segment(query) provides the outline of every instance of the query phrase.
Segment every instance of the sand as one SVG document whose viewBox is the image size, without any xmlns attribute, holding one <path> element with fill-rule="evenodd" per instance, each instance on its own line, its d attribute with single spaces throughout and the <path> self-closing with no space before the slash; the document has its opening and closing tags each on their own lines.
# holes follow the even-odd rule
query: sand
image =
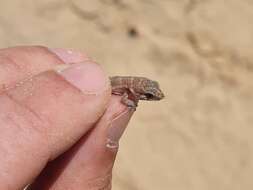
<svg viewBox="0 0 253 190">
<path fill-rule="evenodd" d="M 253 152 L 253 97 L 253 2 L 249 0 L 147 0 L 75 0 L 71 1 L 51 0 L 36 1 L 30 0 L 23 1 L 14 0 L 0 2 L 0 33 L 1 47 L 38 44 L 53 47 L 65 47 L 83 50 L 101 64 L 110 75 L 132 75 L 145 76 L 159 81 L 167 97 L 161 102 L 142 102 L 138 109 L 121 141 L 121 145 L 114 172 L 113 189 L 122 190 L 227 190 L 250 190 L 253 186 L 253 164 L 252 160 Z"/>
</svg>

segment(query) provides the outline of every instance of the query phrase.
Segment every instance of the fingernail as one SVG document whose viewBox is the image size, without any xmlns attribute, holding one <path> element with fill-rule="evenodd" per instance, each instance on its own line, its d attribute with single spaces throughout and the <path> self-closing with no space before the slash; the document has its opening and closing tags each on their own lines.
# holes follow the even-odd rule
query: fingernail
<svg viewBox="0 0 253 190">
<path fill-rule="evenodd" d="M 114 119 L 112 121 L 110 126 L 108 130 L 108 135 L 106 145 L 109 148 L 113 149 L 118 148 L 119 142 L 119 141 L 125 130 L 129 121 L 130 121 L 132 114 L 133 116 L 134 111 L 132 109 L 128 109 L 127 107 L 126 111 L 125 111 L 118 116 Z"/>
<path fill-rule="evenodd" d="M 86 94 L 98 94 L 98 93 L 103 91 L 107 88 L 108 84 L 109 83 L 108 78 L 100 66 L 94 63 L 78 63 L 76 64 L 72 64 L 62 69 L 57 70 L 58 73 L 63 76 L 66 80 Z"/>
<path fill-rule="evenodd" d="M 50 48 L 52 49 L 48 49 L 55 54 L 64 62 L 69 64 L 72 63 L 78 63 L 83 62 L 87 60 L 90 60 L 87 55 L 86 55 L 83 53 L 79 51 L 70 49 L 56 48 Z"/>
</svg>

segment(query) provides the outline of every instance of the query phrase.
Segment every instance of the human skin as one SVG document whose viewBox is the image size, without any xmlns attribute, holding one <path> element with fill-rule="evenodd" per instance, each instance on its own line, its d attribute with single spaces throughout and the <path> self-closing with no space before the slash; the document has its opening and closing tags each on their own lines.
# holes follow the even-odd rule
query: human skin
<svg viewBox="0 0 253 190">
<path fill-rule="evenodd" d="M 108 78 L 102 69 L 84 54 L 76 51 L 61 49 L 50 49 L 38 46 L 25 46 L 4 49 L 0 49 L 0 156 L 0 189 L 11 190 L 22 190 L 26 185 L 31 184 L 27 189 L 34 190 L 59 189 L 63 190 L 68 189 L 82 190 L 87 189 L 111 189 L 111 175 L 118 148 L 118 142 L 133 113 L 130 109 L 120 103 L 120 97 L 111 96 L 111 88 Z"/>
</svg>

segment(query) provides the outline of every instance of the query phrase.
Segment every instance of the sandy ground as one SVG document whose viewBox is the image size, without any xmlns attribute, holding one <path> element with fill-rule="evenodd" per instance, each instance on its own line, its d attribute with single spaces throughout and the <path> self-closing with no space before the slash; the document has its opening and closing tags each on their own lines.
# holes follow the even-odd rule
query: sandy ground
<svg viewBox="0 0 253 190">
<path fill-rule="evenodd" d="M 12 0 L 0 2 L 0 47 L 20 45 L 38 44 L 54 47 L 69 47 L 85 51 L 102 65 L 112 75 L 142 75 L 159 81 L 166 95 L 166 99 L 160 102 L 142 102 L 130 124 L 129 128 L 121 141 L 121 147 L 114 171 L 114 189 L 121 190 L 229 190 L 250 190 L 253 186 L 252 176 L 253 172 L 252 152 L 253 146 L 253 74 L 253 2 L 249 0 L 149 0 L 77 0 L 67 1 L 59 0 L 27 1 Z"/>
</svg>

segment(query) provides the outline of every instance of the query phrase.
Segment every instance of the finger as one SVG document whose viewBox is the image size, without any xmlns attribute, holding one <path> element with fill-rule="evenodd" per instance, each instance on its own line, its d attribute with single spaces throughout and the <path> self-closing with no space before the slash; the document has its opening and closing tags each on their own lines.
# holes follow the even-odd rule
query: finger
<svg viewBox="0 0 253 190">
<path fill-rule="evenodd" d="M 90 63 L 84 64 L 75 64 L 68 67 L 58 73 L 51 71 L 42 73 L 34 77 L 30 80 L 15 88 L 8 91 L 0 96 L 0 125 L 1 129 L 0 138 L 0 166 L 1 170 L 0 175 L 0 189 L 20 189 L 30 182 L 37 176 L 48 161 L 53 159 L 71 146 L 84 134 L 90 129 L 103 113 L 110 96 L 110 89 L 108 79 L 98 65 Z"/>
<path fill-rule="evenodd" d="M 77 63 L 87 61 L 88 57 L 84 54 L 80 52 L 71 50 L 63 49 L 48 49 L 47 47 L 37 46 L 21 46 L 17 47 L 3 49 L 0 49 L 0 92 L 4 90 L 8 89 L 14 86 L 19 81 L 23 81 L 41 72 L 51 69 L 57 65 L 68 63 Z"/>
<path fill-rule="evenodd" d="M 130 109 L 121 104 L 119 97 L 112 97 L 108 108 L 103 116 L 90 133 L 89 135 L 83 137 L 73 148 L 57 159 L 50 163 L 37 179 L 34 184 L 30 186 L 29 190 L 44 190 L 55 189 L 53 190 L 68 189 L 82 190 L 85 189 L 111 189 L 111 184 L 112 170 L 118 147 L 118 142 L 130 119 L 133 113 Z"/>
</svg>

